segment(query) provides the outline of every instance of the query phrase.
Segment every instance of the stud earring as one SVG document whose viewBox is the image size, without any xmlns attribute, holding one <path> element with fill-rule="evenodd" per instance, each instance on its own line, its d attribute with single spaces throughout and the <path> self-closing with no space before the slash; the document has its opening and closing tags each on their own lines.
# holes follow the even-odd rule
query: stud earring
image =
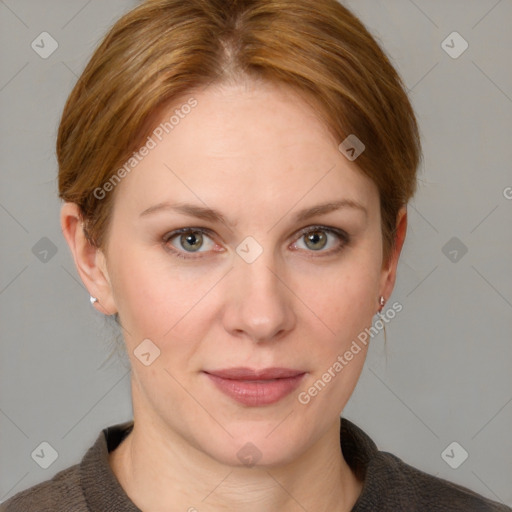
<svg viewBox="0 0 512 512">
<path fill-rule="evenodd" d="M 99 300 L 91 295 L 90 298 L 90 303 L 93 305 Z"/>
</svg>

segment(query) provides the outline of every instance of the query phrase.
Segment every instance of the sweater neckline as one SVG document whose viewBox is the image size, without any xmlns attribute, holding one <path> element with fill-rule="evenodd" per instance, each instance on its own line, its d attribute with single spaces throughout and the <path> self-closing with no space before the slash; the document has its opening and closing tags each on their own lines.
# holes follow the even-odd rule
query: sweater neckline
<svg viewBox="0 0 512 512">
<path fill-rule="evenodd" d="M 80 464 L 80 477 L 85 499 L 91 512 L 103 512 L 107 510 L 122 510 L 126 512 L 142 512 L 130 499 L 118 481 L 109 464 L 108 458 L 110 452 L 116 449 L 133 428 L 134 420 L 124 422 L 104 428 L 100 433 L 95 443 L 85 454 Z M 371 438 L 353 423 L 345 418 L 340 417 L 340 448 L 347 463 L 359 479 L 363 481 L 363 489 L 357 501 L 352 510 L 355 511 L 364 498 L 368 476 L 367 472 L 370 462 L 378 453 L 377 447 Z"/>
<path fill-rule="evenodd" d="M 113 451 L 132 430 L 135 421 L 131 420 L 126 422 L 117 424 L 103 429 L 94 444 L 85 454 L 80 464 L 80 477 L 85 499 L 91 512 L 103 512 L 107 510 L 122 510 L 126 512 L 142 512 L 130 499 L 118 481 L 109 464 L 109 452 Z"/>
</svg>

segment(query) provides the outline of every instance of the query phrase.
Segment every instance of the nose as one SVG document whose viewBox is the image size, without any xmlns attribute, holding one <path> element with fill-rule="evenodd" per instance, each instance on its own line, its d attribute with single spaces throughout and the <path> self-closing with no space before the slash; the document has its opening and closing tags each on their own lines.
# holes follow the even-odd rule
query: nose
<svg viewBox="0 0 512 512">
<path fill-rule="evenodd" d="M 241 258 L 237 258 L 233 269 L 229 274 L 227 285 L 227 300 L 223 317 L 224 327 L 231 335 L 241 338 L 246 338 L 258 343 L 277 340 L 293 329 L 296 323 L 296 317 L 294 309 L 294 295 L 287 286 L 286 272 L 282 265 L 278 267 L 275 261 L 269 253 L 263 252 L 255 262 L 248 263 Z"/>
</svg>

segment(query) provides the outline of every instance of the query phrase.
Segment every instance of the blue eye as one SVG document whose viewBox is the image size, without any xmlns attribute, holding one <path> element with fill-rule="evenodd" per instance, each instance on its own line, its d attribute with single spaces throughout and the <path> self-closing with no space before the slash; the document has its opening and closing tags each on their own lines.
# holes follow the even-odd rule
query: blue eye
<svg viewBox="0 0 512 512">
<path fill-rule="evenodd" d="M 213 232 L 205 228 L 199 228 L 187 227 L 168 233 L 162 238 L 166 249 L 178 258 L 189 259 L 197 259 L 205 257 L 205 255 L 194 256 L 193 253 L 207 253 L 215 246 L 215 242 L 212 240 Z M 340 229 L 323 226 L 311 226 L 304 229 L 297 235 L 298 240 L 305 240 L 305 248 L 299 246 L 299 249 L 311 253 L 319 253 L 319 256 L 327 256 L 339 252 L 350 242 L 350 238 L 347 233 Z M 297 250 L 298 241 L 293 244 L 294 250 Z M 329 237 L 336 239 L 329 244 Z M 204 245 L 209 239 L 209 244 Z M 328 245 L 332 246 L 324 250 Z"/>
</svg>

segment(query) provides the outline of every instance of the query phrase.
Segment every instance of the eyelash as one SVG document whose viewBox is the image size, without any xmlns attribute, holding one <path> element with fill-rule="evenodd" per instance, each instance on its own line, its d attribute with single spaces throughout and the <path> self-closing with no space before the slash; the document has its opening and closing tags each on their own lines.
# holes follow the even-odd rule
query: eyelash
<svg viewBox="0 0 512 512">
<path fill-rule="evenodd" d="M 328 251 L 314 251 L 310 250 L 305 252 L 316 252 L 321 253 L 321 256 L 309 256 L 314 257 L 330 256 L 338 253 L 350 243 L 351 239 L 349 235 L 345 231 L 331 227 L 319 225 L 314 226 L 309 226 L 301 230 L 298 234 L 296 240 L 298 240 L 308 234 L 314 232 L 321 231 L 329 233 L 337 237 L 340 242 L 339 246 Z M 177 250 L 168 244 L 172 239 L 179 235 L 186 233 L 199 233 L 203 235 L 207 235 L 212 239 L 213 233 L 211 230 L 204 228 L 187 227 L 173 231 L 164 235 L 163 242 L 166 250 L 175 256 L 182 259 L 188 260 L 201 259 L 207 256 L 185 256 L 184 252 Z"/>
</svg>

